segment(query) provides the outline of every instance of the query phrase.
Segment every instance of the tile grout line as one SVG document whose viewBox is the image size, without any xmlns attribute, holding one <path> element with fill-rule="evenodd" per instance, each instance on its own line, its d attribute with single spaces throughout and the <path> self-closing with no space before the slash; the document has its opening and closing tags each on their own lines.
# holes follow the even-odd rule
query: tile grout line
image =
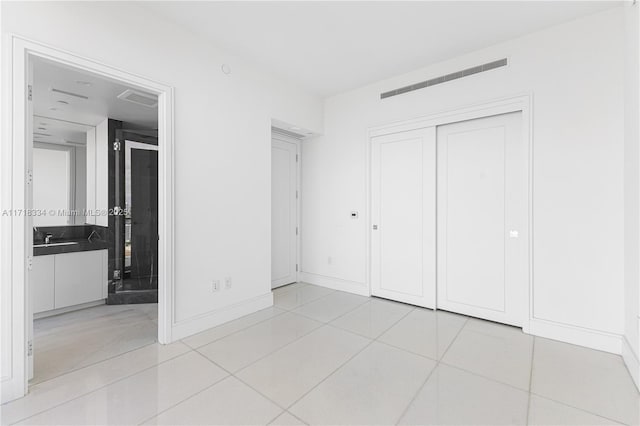
<svg viewBox="0 0 640 426">
<path fill-rule="evenodd" d="M 208 389 L 218 384 L 222 381 L 230 377 L 234 378 L 248 387 L 276 406 L 284 410 L 276 416 L 272 421 L 278 417 L 284 412 L 288 412 L 287 408 L 283 407 L 278 403 L 236 375 L 238 373 L 244 370 L 254 364 L 281 350 L 327 325 L 327 323 L 311 319 L 321 324 L 319 326 L 302 335 L 290 342 L 270 352 L 262 357 L 239 369 L 235 373 L 222 366 L 209 358 L 197 349 L 192 348 L 191 350 L 227 373 L 227 376 L 188 397 L 144 420 L 141 424 L 151 419 L 156 417 Z M 270 320 L 278 316 L 288 313 L 307 319 L 309 318 L 289 310 L 284 309 L 283 312 L 261 321 L 216 340 L 199 347 L 199 349 L 209 344 L 242 331 Z M 308 302 L 309 303 L 324 298 L 338 291 L 334 290 L 326 295 Z M 368 302 L 362 304 L 357 306 L 348 312 L 354 310 Z M 187 343 L 182 342 L 186 346 L 191 348 Z M 291 413 L 292 416 L 297 417 Z"/>
<path fill-rule="evenodd" d="M 290 309 L 278 306 L 274 303 L 271 307 L 264 309 L 274 308 L 283 311 L 272 316 L 248 325 L 233 332 L 205 343 L 196 347 L 190 345 L 183 341 L 194 336 L 189 336 L 179 341 L 193 350 L 197 351 L 203 347 L 238 333 L 252 327 L 287 313 L 291 313 L 309 319 L 313 319 L 292 311 L 298 308 L 321 299 L 337 291 L 338 290 L 331 290 L 331 292 L 316 299 L 311 300 L 295 307 L 296 308 Z M 224 325 L 225 323 L 219 325 L 203 331 L 204 332 Z M 296 291 L 298 289 L 294 288 L 283 293 L 288 293 Z M 302 288 L 309 286 L 311 284 L 303 283 L 305 284 Z M 314 320 L 321 323 L 323 321 Z M 242 317 L 236 318 L 241 319 Z"/>
<path fill-rule="evenodd" d="M 625 423 L 594 412 L 586 410 L 582 408 L 569 404 L 565 402 L 554 399 L 544 395 L 533 392 L 531 392 L 531 395 L 542 398 L 546 400 L 551 401 L 564 406 L 583 412 L 600 418 L 608 420 L 620 425 L 628 425 Z"/>
<path fill-rule="evenodd" d="M 372 301 L 367 299 L 366 301 L 355 306 L 343 313 L 334 318 L 327 320 L 329 321 L 324 321 L 317 318 L 313 318 L 313 317 L 300 312 L 290 311 L 290 312 L 306 318 L 321 322 L 326 325 L 328 325 L 332 322 L 342 317 L 351 313 L 361 307 Z M 300 307 L 305 306 L 301 305 Z M 319 301 L 320 299 L 316 300 Z"/>
<path fill-rule="evenodd" d="M 375 342 L 377 342 L 377 337 L 373 339 L 362 348 L 347 359 L 322 379 L 322 380 L 305 392 L 288 406 L 285 410 L 289 412 L 290 408 L 291 408 L 318 387 L 332 376 L 339 370 L 360 354 L 363 352 Z M 408 315 L 415 310 L 415 308 L 410 310 L 400 318 L 380 333 L 379 337 L 385 333 L 397 324 Z M 299 417 L 292 413 L 297 419 Z M 304 423 L 308 423 L 302 419 Z"/>
<path fill-rule="evenodd" d="M 287 413 L 287 411 L 283 409 L 282 411 L 278 413 L 275 417 L 271 418 L 269 421 L 264 423 L 264 425 L 271 425 L 274 421 L 285 413 Z"/>
<path fill-rule="evenodd" d="M 139 374 L 157 367 L 168 362 L 180 357 L 196 351 L 189 349 L 188 351 L 170 358 L 166 360 L 140 370 L 136 372 L 120 378 L 109 383 L 107 383 L 92 390 L 84 393 L 78 396 L 54 405 L 51 407 L 28 416 L 20 419 L 11 424 L 15 424 L 52 410 L 98 391 Z"/>
<path fill-rule="evenodd" d="M 457 339 L 459 335 L 468 323 L 469 319 L 467 316 L 467 318 L 458 331 L 445 350 L 442 355 L 442 356 L 435 360 L 435 364 L 434 366 L 407 405 L 398 418 L 394 424 L 397 425 L 401 421 L 417 398 L 420 393 L 434 373 L 440 364 L 440 360 L 444 357 L 449 349 L 454 343 Z M 438 328 L 436 323 L 436 333 Z M 438 356 L 437 351 L 436 347 L 436 356 Z M 434 308 L 434 314 L 436 311 Z"/>
<path fill-rule="evenodd" d="M 196 396 L 227 379 L 232 376 L 229 373 L 221 378 L 206 386 L 202 389 L 194 393 L 161 411 L 156 411 L 156 413 L 136 424 L 141 425 L 150 420 L 161 415 L 162 414 L 190 399 Z M 209 361 L 212 361 L 196 351 L 193 351 Z M 228 373 L 229 372 L 216 364 L 212 363 L 224 371 Z"/>
<path fill-rule="evenodd" d="M 86 368 L 88 368 L 96 365 L 130 353 L 144 348 L 155 344 L 159 344 L 156 337 L 154 342 L 148 343 L 136 348 L 131 349 L 116 355 L 114 355 L 98 361 L 69 370 L 57 375 L 38 382 L 34 382 L 30 387 L 34 387 L 46 383 L 50 381 Z"/>
<path fill-rule="evenodd" d="M 302 288 L 309 286 L 313 286 L 330 290 L 327 294 L 318 297 L 307 301 L 290 309 L 284 308 L 279 306 L 273 305 L 289 312 L 292 312 L 297 309 L 301 307 L 317 301 L 324 298 L 337 292 L 348 294 L 351 293 L 343 292 L 338 290 L 330 289 L 327 287 L 317 286 L 310 284 L 304 283 L 306 284 Z M 285 294 L 296 291 L 298 289 L 293 289 L 283 293 Z"/>
<path fill-rule="evenodd" d="M 223 381 L 230 378 L 234 378 L 254 391 L 282 410 L 287 411 L 283 407 L 238 377 L 234 373 L 208 358 L 198 351 L 194 350 L 196 353 L 222 370 L 227 373 L 227 375 L 184 399 L 151 416 L 138 424 L 140 425 L 164 413 L 209 389 L 219 384 Z M 272 421 L 280 415 L 281 413 L 272 420 Z"/>
<path fill-rule="evenodd" d="M 187 339 L 194 336 L 189 336 L 179 340 L 182 343 L 193 350 L 197 351 L 203 347 L 238 333 L 252 327 L 262 323 L 280 316 L 287 313 L 291 313 L 292 312 L 273 306 L 271 306 L 282 311 L 272 316 L 248 325 L 247 326 L 234 331 L 228 334 L 215 339 L 210 341 L 206 343 L 195 347 L 190 345 L 183 340 Z M 211 330 L 229 323 L 224 323 L 219 325 L 203 331 L 204 332 Z M 261 312 L 257 311 L 253 313 Z M 242 317 L 236 318 L 241 319 Z M 268 307 L 264 309 L 269 309 Z"/>
<path fill-rule="evenodd" d="M 535 352 L 536 337 L 534 335 L 533 338 L 531 353 L 531 360 L 529 380 L 528 396 L 528 400 L 526 413 L 526 417 L 525 419 L 526 425 L 529 425 L 531 401 L 532 380 L 533 376 L 533 366 L 534 362 Z"/>
</svg>

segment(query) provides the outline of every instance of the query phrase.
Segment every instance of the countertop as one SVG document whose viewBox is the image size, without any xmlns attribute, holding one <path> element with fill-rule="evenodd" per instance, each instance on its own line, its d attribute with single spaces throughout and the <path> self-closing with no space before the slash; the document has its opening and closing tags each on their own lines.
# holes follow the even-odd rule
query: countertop
<svg viewBox="0 0 640 426">
<path fill-rule="evenodd" d="M 43 244 L 40 242 L 34 242 L 33 255 L 35 256 L 50 255 L 56 254 L 89 251 L 107 249 L 109 245 L 107 241 L 97 239 L 89 242 L 86 238 L 82 240 L 76 240 L 54 241 L 49 246 L 35 247 L 38 244 Z M 76 244 L 56 245 L 55 244 L 61 242 L 76 242 Z"/>
</svg>

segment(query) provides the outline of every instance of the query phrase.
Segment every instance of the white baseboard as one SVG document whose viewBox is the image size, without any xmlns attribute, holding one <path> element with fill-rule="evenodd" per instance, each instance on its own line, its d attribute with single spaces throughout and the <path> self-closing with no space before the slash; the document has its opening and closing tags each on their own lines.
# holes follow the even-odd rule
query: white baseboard
<svg viewBox="0 0 640 426">
<path fill-rule="evenodd" d="M 305 272 L 301 272 L 299 276 L 300 281 L 332 289 L 365 296 L 370 296 L 370 291 L 368 285 L 364 283 L 340 279 L 338 278 Z"/>
<path fill-rule="evenodd" d="M 106 305 L 106 299 L 101 299 L 101 300 L 75 305 L 70 306 L 37 313 L 34 314 L 34 319 L 39 319 L 57 315 L 70 312 L 88 308 L 97 306 Z"/>
<path fill-rule="evenodd" d="M 178 322 L 172 326 L 172 341 L 176 341 L 217 326 L 241 317 L 273 306 L 273 294 L 270 292 L 265 294 L 236 304 L 223 309 Z"/>
<path fill-rule="evenodd" d="M 532 319 L 529 323 L 529 333 L 536 336 L 543 337 L 564 342 L 620 355 L 622 352 L 622 336 L 616 334 L 568 325 L 550 321 L 537 319 Z"/>
<path fill-rule="evenodd" d="M 631 347 L 629 342 L 624 335 L 622 338 L 622 357 L 627 368 L 637 388 L 640 390 L 640 362 L 636 353 Z"/>
</svg>

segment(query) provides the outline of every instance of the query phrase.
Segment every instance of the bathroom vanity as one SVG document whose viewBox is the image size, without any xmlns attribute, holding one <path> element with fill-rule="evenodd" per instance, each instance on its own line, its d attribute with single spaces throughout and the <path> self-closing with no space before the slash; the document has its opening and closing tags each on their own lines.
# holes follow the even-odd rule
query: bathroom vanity
<svg viewBox="0 0 640 426">
<path fill-rule="evenodd" d="M 34 254 L 31 275 L 33 306 L 34 315 L 38 318 L 104 303 L 107 296 L 108 282 L 107 278 L 108 268 L 108 259 L 107 242 L 99 238 L 92 239 L 82 238 L 73 240 L 54 240 L 48 244 L 34 241 Z"/>
</svg>

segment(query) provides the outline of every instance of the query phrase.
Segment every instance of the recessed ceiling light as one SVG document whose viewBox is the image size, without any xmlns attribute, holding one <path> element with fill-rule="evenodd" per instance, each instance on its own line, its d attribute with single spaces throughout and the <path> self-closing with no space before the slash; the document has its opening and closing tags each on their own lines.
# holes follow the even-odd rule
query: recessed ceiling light
<svg viewBox="0 0 640 426">
<path fill-rule="evenodd" d="M 90 86 L 93 84 L 87 81 L 77 80 L 79 81 L 76 81 L 77 84 L 85 86 Z"/>
<path fill-rule="evenodd" d="M 56 101 L 61 104 L 68 105 L 69 103 L 65 101 L 61 100 Z"/>
</svg>

